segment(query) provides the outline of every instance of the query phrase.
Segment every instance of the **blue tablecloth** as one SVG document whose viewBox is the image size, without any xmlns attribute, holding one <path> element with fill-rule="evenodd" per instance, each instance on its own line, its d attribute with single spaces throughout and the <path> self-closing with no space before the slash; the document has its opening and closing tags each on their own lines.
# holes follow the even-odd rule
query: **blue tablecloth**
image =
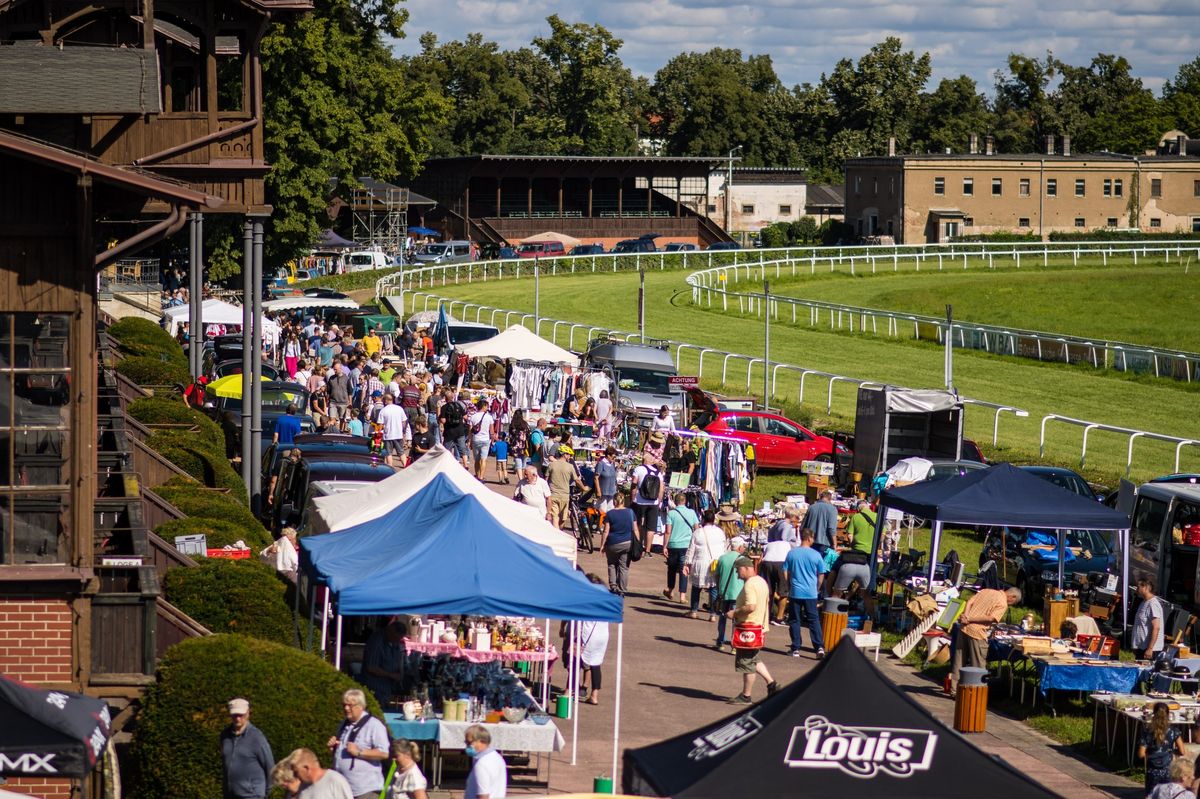
<svg viewBox="0 0 1200 799">
<path fill-rule="evenodd" d="M 414 741 L 437 740 L 439 736 L 439 723 L 438 719 L 407 721 L 401 713 L 384 713 L 385 722 L 393 738 L 403 738 Z"/>
<path fill-rule="evenodd" d="M 1038 675 L 1040 692 L 1045 695 L 1052 689 L 1095 692 L 1102 691 L 1117 693 L 1131 693 L 1138 682 L 1142 671 L 1141 667 L 1134 665 L 1092 665 L 1051 662 L 1035 658 L 1034 663 Z"/>
</svg>

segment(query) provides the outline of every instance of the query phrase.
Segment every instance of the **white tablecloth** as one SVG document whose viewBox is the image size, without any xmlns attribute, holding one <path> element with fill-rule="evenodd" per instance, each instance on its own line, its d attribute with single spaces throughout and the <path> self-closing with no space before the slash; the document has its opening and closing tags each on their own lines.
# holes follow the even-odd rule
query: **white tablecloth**
<svg viewBox="0 0 1200 799">
<path fill-rule="evenodd" d="M 518 724 L 511 724 L 506 722 L 491 724 L 482 724 L 490 733 L 492 737 L 491 745 L 496 749 L 502 751 L 555 752 L 561 751 L 565 746 L 565 740 L 552 720 L 543 725 L 536 724 L 528 719 Z M 465 730 L 473 724 L 466 722 L 440 720 L 439 725 L 439 747 L 444 750 L 457 750 L 465 748 Z"/>
</svg>

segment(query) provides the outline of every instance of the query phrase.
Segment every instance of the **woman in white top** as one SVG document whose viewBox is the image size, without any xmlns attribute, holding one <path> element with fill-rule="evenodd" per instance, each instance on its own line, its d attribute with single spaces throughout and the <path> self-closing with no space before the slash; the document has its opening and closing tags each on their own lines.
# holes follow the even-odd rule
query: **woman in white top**
<svg viewBox="0 0 1200 799">
<path fill-rule="evenodd" d="M 650 427 L 651 432 L 656 431 L 672 432 L 676 429 L 673 418 L 667 405 L 662 405 L 657 415 L 651 420 Z"/>
<path fill-rule="evenodd" d="M 397 739 L 391 743 L 390 752 L 396 764 L 396 770 L 389 787 L 388 799 L 427 799 L 427 781 L 417 764 L 419 757 L 419 749 L 416 743 L 405 739 Z"/>
<path fill-rule="evenodd" d="M 701 590 L 709 590 L 715 586 L 715 576 L 712 567 L 713 562 L 727 551 L 727 538 L 723 530 L 715 525 L 715 511 L 711 508 L 705 510 L 702 515 L 702 524 L 693 529 L 691 541 L 684 558 L 684 575 L 691 577 L 691 596 L 690 609 L 685 617 L 695 619 L 699 616 Z M 715 621 L 715 616 L 710 603 L 709 621 Z"/>
<path fill-rule="evenodd" d="M 588 695 L 584 702 L 591 705 L 599 705 L 599 693 L 602 687 L 602 665 L 609 641 L 609 623 L 584 621 L 579 623 L 580 658 L 581 668 L 580 672 L 582 693 Z M 588 574 L 588 580 L 594 584 L 603 586 L 605 581 L 595 574 Z"/>
</svg>

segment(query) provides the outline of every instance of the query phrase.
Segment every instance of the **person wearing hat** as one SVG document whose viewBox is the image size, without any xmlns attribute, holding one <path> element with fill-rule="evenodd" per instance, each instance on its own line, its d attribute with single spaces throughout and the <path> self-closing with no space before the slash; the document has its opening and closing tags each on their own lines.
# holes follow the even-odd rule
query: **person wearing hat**
<svg viewBox="0 0 1200 799">
<path fill-rule="evenodd" d="M 647 438 L 647 442 L 644 449 L 644 453 L 652 456 L 654 464 L 661 469 L 665 464 L 664 460 L 666 439 L 666 433 L 662 431 L 652 431 Z"/>
<path fill-rule="evenodd" d="M 223 799 L 264 799 L 271 785 L 271 776 L 275 761 L 268 741 L 263 733 L 250 722 L 250 704 L 245 698 L 236 698 L 229 701 L 227 707 L 231 722 L 221 734 L 220 739 L 223 764 Z"/>
<path fill-rule="evenodd" d="M 727 634 L 727 624 L 728 618 L 725 614 L 728 610 L 734 607 L 744 585 L 744 581 L 738 574 L 735 563 L 746 552 L 748 542 L 741 536 L 735 536 L 729 540 L 730 551 L 723 554 L 716 560 L 715 581 L 713 588 L 713 609 L 717 614 L 716 650 L 728 653 L 732 652 L 731 642 Z"/>
<path fill-rule="evenodd" d="M 765 580 L 757 574 L 754 561 L 743 555 L 737 558 L 733 564 L 739 578 L 745 582 L 737 598 L 735 607 L 723 614 L 737 624 L 756 625 L 761 628 L 764 639 L 767 629 L 770 601 L 769 588 Z M 737 648 L 735 652 L 735 671 L 743 676 L 742 692 L 730 699 L 733 704 L 753 704 L 752 691 L 756 676 L 761 676 L 766 681 L 768 697 L 778 690 L 778 685 L 761 659 L 761 648 Z"/>
</svg>

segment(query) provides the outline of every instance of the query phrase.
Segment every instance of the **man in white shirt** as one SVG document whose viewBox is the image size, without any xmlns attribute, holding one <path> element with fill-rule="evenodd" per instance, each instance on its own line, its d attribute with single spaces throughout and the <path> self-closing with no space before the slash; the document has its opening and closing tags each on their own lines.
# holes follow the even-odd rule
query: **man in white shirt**
<svg viewBox="0 0 1200 799">
<path fill-rule="evenodd" d="M 395 404 L 393 395 L 385 393 L 383 397 L 383 406 L 379 411 L 377 420 L 383 427 L 383 441 L 387 464 L 395 468 L 404 466 L 407 458 L 407 450 L 412 437 L 407 415 L 401 407 Z"/>
<path fill-rule="evenodd" d="M 300 748 L 289 756 L 295 774 L 304 786 L 302 794 L 306 799 L 354 799 L 349 784 L 343 776 L 335 771 L 324 769 L 320 764 L 315 754 L 310 749 Z"/>
<path fill-rule="evenodd" d="M 483 481 L 485 468 L 492 439 L 492 429 L 495 420 L 491 413 L 487 411 L 488 405 L 486 400 L 480 399 L 476 406 L 477 410 L 471 415 L 468 421 L 468 430 L 471 437 L 471 449 L 474 465 L 474 473 L 478 480 Z"/>
<path fill-rule="evenodd" d="M 491 736 L 487 729 L 480 725 L 473 725 L 465 730 L 466 754 L 474 761 L 464 790 L 463 799 L 502 799 L 506 797 L 507 783 L 507 768 L 502 756 L 491 745 Z"/>
<path fill-rule="evenodd" d="M 536 466 L 526 466 L 514 494 L 514 499 L 538 510 L 543 517 L 548 516 L 548 502 L 551 492 L 549 485 L 539 474 Z"/>
</svg>

